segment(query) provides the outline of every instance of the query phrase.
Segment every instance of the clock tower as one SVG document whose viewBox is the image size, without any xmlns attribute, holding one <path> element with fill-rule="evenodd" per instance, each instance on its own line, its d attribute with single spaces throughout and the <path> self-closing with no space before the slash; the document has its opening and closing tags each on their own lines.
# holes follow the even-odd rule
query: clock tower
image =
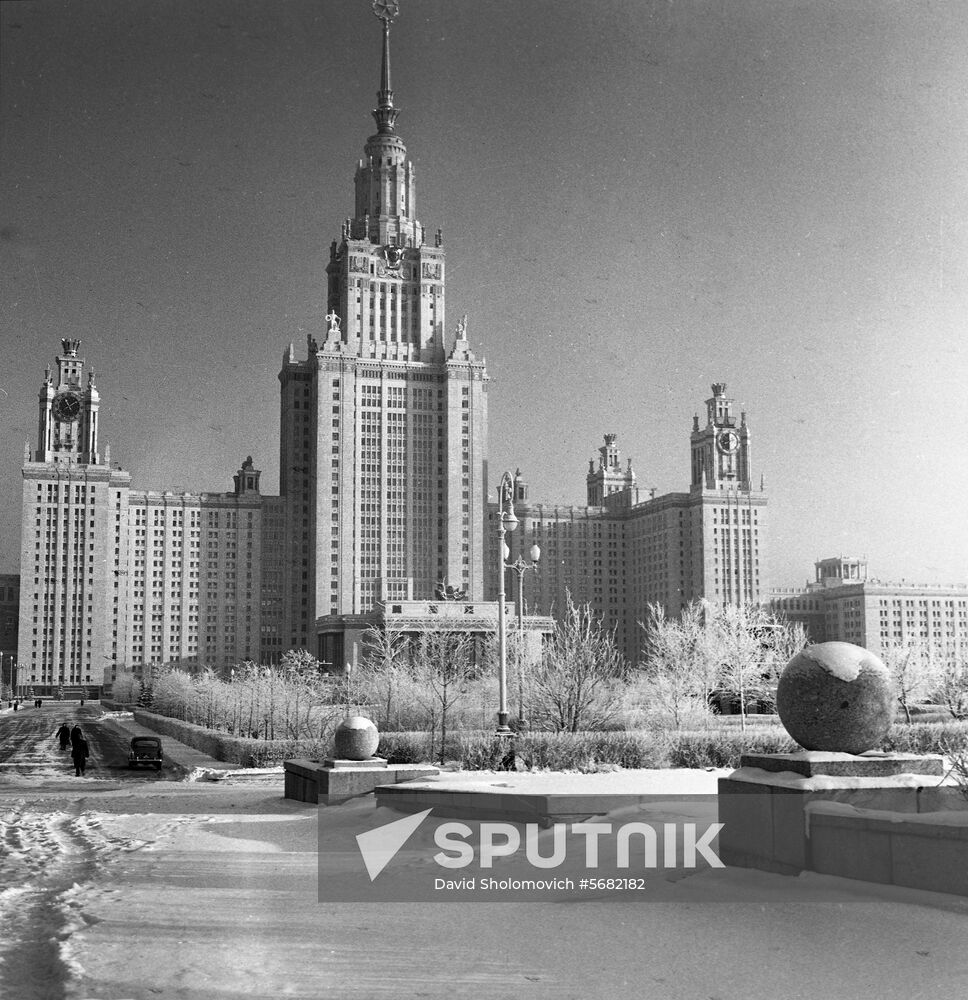
<svg viewBox="0 0 968 1000">
<path fill-rule="evenodd" d="M 695 415 L 691 437 L 692 467 L 691 490 L 716 490 L 727 489 L 750 490 L 750 434 L 744 411 L 737 420 L 732 411 L 734 401 L 726 397 L 726 383 L 713 383 L 712 397 L 706 400 L 707 418 L 705 426 L 701 428 L 699 415 Z"/>
<path fill-rule="evenodd" d="M 23 468 L 23 512 L 21 534 L 21 577 L 18 657 L 22 682 L 47 696 L 61 690 L 86 698 L 101 690 L 123 652 L 129 473 L 111 465 L 107 451 L 102 459 L 98 449 L 99 398 L 94 373 L 79 356 L 80 339 L 64 338 L 54 371 L 48 364 L 40 390 L 36 448 L 25 442 Z"/>
<path fill-rule="evenodd" d="M 95 385 L 95 374 L 93 370 L 87 372 L 86 383 L 84 377 L 84 360 L 78 357 L 81 340 L 65 338 L 61 341 L 62 352 L 56 359 L 56 374 L 48 365 L 39 395 L 38 441 L 34 458 L 37 462 L 99 465 L 98 424 L 99 395 Z"/>
<path fill-rule="evenodd" d="M 706 400 L 706 423 L 701 427 L 699 415 L 695 415 L 691 436 L 691 484 L 689 493 L 692 597 L 702 597 L 717 604 L 745 606 L 758 603 L 763 590 L 762 571 L 766 566 L 765 551 L 767 498 L 761 481 L 757 490 L 751 482 L 751 437 L 745 411 L 736 417 L 733 412 L 734 401 L 726 396 L 726 383 L 713 383 L 711 397 Z"/>
</svg>

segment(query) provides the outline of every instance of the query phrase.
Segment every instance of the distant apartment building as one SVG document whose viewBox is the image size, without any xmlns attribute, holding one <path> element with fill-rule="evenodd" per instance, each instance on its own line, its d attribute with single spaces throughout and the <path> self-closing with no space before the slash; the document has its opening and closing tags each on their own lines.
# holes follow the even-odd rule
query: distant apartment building
<svg viewBox="0 0 968 1000">
<path fill-rule="evenodd" d="M 10 690 L 17 680 L 17 660 L 19 619 L 19 587 L 20 579 L 18 574 L 0 574 L 0 690 Z"/>
<path fill-rule="evenodd" d="M 585 506 L 545 504 L 530 499 L 529 488 L 520 472 L 515 476 L 514 505 L 520 526 L 508 536 L 512 560 L 536 543 L 541 547 L 540 570 L 524 575 L 524 597 L 529 609 L 536 614 L 559 614 L 569 595 L 575 603 L 588 603 L 607 628 L 614 630 L 619 647 L 632 663 L 639 661 L 649 604 L 659 604 L 673 617 L 692 601 L 703 597 L 717 604 L 756 604 L 763 594 L 766 561 L 767 497 L 761 481 L 758 489 L 752 483 L 751 431 L 744 412 L 736 416 L 724 383 L 714 383 L 703 423 L 696 415 L 690 437 L 691 480 L 688 492 L 641 497 L 631 459 L 623 467 L 615 433 L 606 435 L 597 461 L 588 464 Z M 497 593 L 497 511 L 492 503 L 489 514 L 488 593 Z"/>
<path fill-rule="evenodd" d="M 224 494 L 129 491 L 127 499 L 127 533 L 126 608 L 122 662 L 137 665 L 166 662 L 223 666 L 262 658 L 262 563 L 263 499 L 259 493 L 259 474 L 249 457 L 235 476 L 236 491 Z"/>
<path fill-rule="evenodd" d="M 19 601 L 20 579 L 19 574 L 0 574 L 0 652 L 7 654 L 16 654 L 19 622 Z"/>
<path fill-rule="evenodd" d="M 803 623 L 812 641 L 847 641 L 881 654 L 890 648 L 901 648 L 912 645 L 929 645 L 938 650 L 965 648 L 968 643 L 968 586 L 890 582 L 869 578 L 867 561 L 854 557 L 840 556 L 819 560 L 815 565 L 815 579 L 802 589 L 773 590 L 764 603 L 772 611 Z"/>
</svg>

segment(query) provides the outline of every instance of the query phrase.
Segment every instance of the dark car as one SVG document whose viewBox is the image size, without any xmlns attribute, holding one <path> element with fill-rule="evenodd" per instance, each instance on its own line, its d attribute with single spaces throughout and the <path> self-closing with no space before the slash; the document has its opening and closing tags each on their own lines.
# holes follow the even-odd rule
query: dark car
<svg viewBox="0 0 968 1000">
<path fill-rule="evenodd" d="M 162 766 L 163 758 L 161 740 L 156 737 L 141 737 L 133 737 L 130 742 L 130 749 L 128 759 L 128 767 L 132 768 L 143 765 L 153 766 L 159 771 Z"/>
</svg>

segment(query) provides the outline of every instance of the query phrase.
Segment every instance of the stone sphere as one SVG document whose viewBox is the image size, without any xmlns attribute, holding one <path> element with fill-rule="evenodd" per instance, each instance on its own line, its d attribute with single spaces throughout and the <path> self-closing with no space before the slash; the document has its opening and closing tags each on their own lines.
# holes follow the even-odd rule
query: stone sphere
<svg viewBox="0 0 968 1000">
<path fill-rule="evenodd" d="M 790 736 L 805 749 L 860 754 L 877 746 L 892 724 L 896 700 L 889 672 L 879 657 L 863 648 L 846 642 L 827 642 L 808 646 L 789 661 L 779 680 L 776 702 L 779 717 Z"/>
<path fill-rule="evenodd" d="M 373 722 L 364 717 L 355 716 L 346 718 L 336 729 L 334 737 L 334 757 L 338 759 L 358 761 L 367 760 L 373 756 L 379 744 L 379 734 Z"/>
</svg>

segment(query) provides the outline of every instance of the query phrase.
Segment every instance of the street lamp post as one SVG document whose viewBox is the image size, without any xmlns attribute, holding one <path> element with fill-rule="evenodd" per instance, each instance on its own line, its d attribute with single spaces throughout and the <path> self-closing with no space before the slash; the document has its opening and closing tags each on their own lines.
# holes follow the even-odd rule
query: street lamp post
<svg viewBox="0 0 968 1000">
<path fill-rule="evenodd" d="M 497 601 L 498 606 L 499 699 L 497 736 L 512 736 L 512 731 L 508 725 L 506 657 L 505 579 L 506 561 L 509 551 L 505 542 L 505 533 L 514 530 L 518 522 L 513 509 L 513 481 L 510 473 L 505 472 L 502 477 L 498 492 L 498 552 L 499 568 Z"/>
<path fill-rule="evenodd" d="M 541 551 L 537 544 L 533 544 L 529 550 L 530 562 L 524 560 L 520 553 L 515 561 L 505 567 L 514 571 L 517 578 L 516 606 L 518 633 L 517 656 L 518 682 L 518 721 L 520 729 L 524 722 L 523 677 L 523 670 L 522 663 L 524 651 L 523 602 L 523 578 L 526 571 L 530 569 L 538 571 Z"/>
</svg>

